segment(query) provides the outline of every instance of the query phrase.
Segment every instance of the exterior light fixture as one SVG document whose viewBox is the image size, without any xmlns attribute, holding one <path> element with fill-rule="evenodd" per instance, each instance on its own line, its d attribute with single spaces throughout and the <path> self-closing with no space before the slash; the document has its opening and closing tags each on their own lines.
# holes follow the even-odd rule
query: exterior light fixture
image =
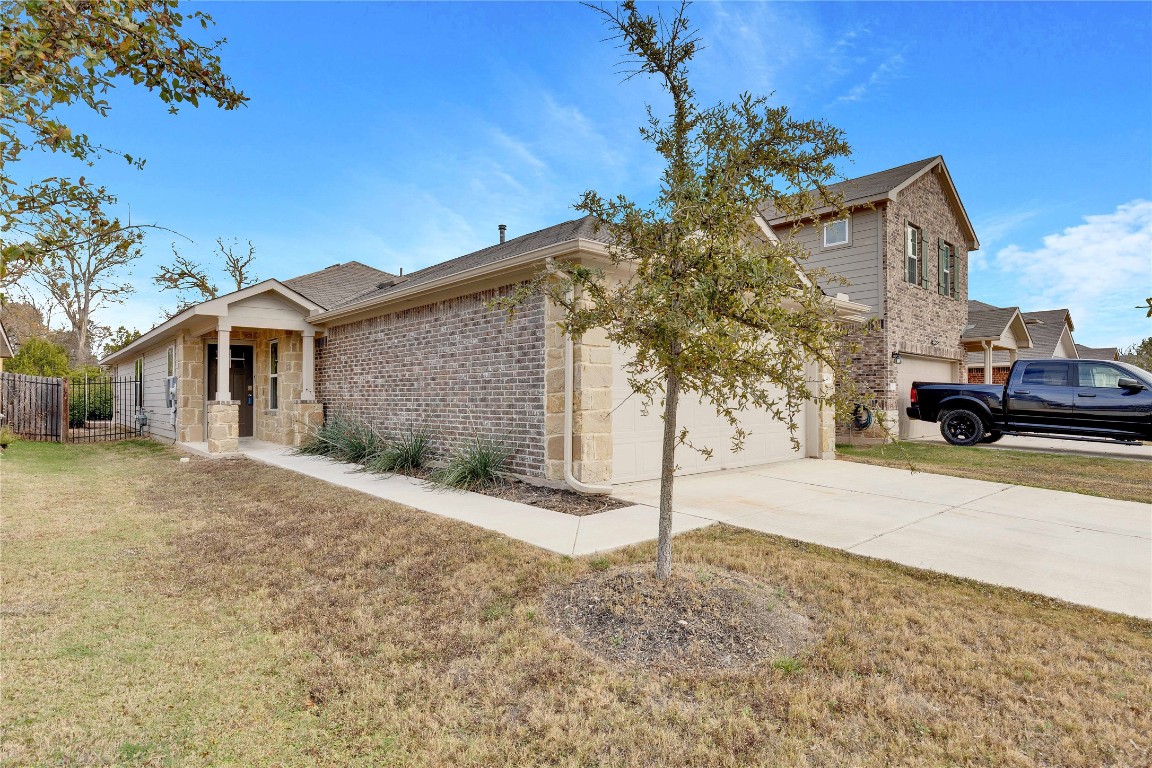
<svg viewBox="0 0 1152 768">
<path fill-rule="evenodd" d="M 899 351 L 894 351 L 891 356 L 892 363 L 899 366 L 902 362 L 902 358 Z"/>
</svg>

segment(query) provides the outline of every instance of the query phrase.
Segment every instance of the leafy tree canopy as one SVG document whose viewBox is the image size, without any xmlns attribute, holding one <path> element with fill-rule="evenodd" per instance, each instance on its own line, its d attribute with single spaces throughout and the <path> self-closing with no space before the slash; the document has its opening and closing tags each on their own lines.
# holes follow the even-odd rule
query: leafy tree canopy
<svg viewBox="0 0 1152 768">
<path fill-rule="evenodd" d="M 104 146 L 71 126 L 66 118 L 83 106 L 104 117 L 110 108 L 104 96 L 124 80 L 154 92 L 176 112 L 183 103 L 197 106 L 202 98 L 224 109 L 236 109 L 248 99 L 223 72 L 218 51 L 225 40 L 200 42 L 185 34 L 186 21 L 206 30 L 213 22 L 203 11 L 180 13 L 177 0 L 9 0 L 0 5 L 0 145 L 0 278 L 38 257 L 30 245 L 7 234 L 17 221 L 66 202 L 86 199 L 89 186 L 85 178 L 52 177 L 24 185 L 15 177 L 17 161 L 32 149 L 59 152 L 89 163 L 106 154 L 118 155 L 140 168 L 144 161 L 121 149 Z"/>
<path fill-rule="evenodd" d="M 1121 350 L 1121 360 L 1137 366 L 1147 371 L 1152 372 L 1152 337 L 1148 337 L 1139 343 L 1133 345 L 1127 349 Z"/>
<path fill-rule="evenodd" d="M 127 346 L 142 336 L 142 332 L 134 328 L 129 329 L 121 324 L 115 331 L 111 331 L 108 338 L 103 344 L 102 355 L 107 356 Z"/>
<path fill-rule="evenodd" d="M 21 343 L 19 350 L 4 366 L 6 372 L 40 376 L 59 377 L 68 375 L 70 368 L 68 354 L 64 347 L 42 338 L 31 338 Z"/>
</svg>

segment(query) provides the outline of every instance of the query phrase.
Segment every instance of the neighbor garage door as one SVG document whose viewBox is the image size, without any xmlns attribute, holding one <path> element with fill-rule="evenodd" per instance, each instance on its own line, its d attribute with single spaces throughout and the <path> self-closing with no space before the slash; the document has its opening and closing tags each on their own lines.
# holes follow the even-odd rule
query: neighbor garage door
<svg viewBox="0 0 1152 768">
<path fill-rule="evenodd" d="M 741 424 L 750 434 L 742 451 L 734 454 L 731 449 L 732 429 L 724 419 L 716 414 L 714 407 L 689 396 L 681 396 L 677 424 L 689 429 L 689 438 L 695 445 L 711 448 L 714 454 L 707 461 L 699 452 L 679 445 L 675 454 L 680 475 L 755 465 L 775 461 L 805 457 L 806 418 L 803 410 L 797 417 L 798 428 L 796 433 L 801 445 L 800 452 L 794 451 L 787 428 L 764 411 L 747 411 L 742 415 Z M 642 414 L 642 401 L 631 393 L 623 367 L 628 359 L 627 353 L 618 348 L 614 350 L 613 409 L 612 420 L 613 442 L 613 484 L 659 478 L 663 427 L 660 402 L 653 403 L 647 415 Z"/>
<path fill-rule="evenodd" d="M 914 381 L 927 382 L 955 383 L 957 366 L 955 362 L 941 359 L 902 354 L 902 362 L 897 368 L 899 435 L 901 439 L 912 439 L 939 435 L 938 424 L 930 422 L 909 419 L 904 413 L 910 402 L 910 389 Z"/>
</svg>

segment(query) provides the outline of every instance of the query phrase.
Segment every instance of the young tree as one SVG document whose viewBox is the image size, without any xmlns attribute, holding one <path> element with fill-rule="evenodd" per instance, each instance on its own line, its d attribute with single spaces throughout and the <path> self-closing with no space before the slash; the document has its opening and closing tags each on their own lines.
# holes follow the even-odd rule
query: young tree
<svg viewBox="0 0 1152 768">
<path fill-rule="evenodd" d="M 118 281 L 122 270 L 141 256 L 142 230 L 124 227 L 119 220 L 106 218 L 98 207 L 73 211 L 68 205 L 51 209 L 39 216 L 40 228 L 36 234 L 37 247 L 43 254 L 43 259 L 31 271 L 32 278 L 42 286 L 68 322 L 71 332 L 74 363 L 81 366 L 93 363 L 93 330 L 103 336 L 103 328 L 93 321 L 94 313 L 109 304 L 120 303 L 134 290 L 131 284 Z M 114 202 L 101 188 L 97 193 L 106 202 Z"/>
<path fill-rule="evenodd" d="M 175 310 L 168 316 L 173 316 L 194 304 L 216 298 L 220 295 L 219 289 L 205 266 L 200 263 L 182 255 L 173 243 L 173 260 L 171 264 L 162 266 L 153 279 L 162 291 L 171 290 L 179 292 L 180 302 Z M 239 241 L 226 242 L 218 237 L 212 258 L 220 261 L 227 280 L 228 292 L 242 289 L 260 281 L 254 269 L 255 247 L 249 240 L 247 253 L 235 251 Z"/>
<path fill-rule="evenodd" d="M 16 180 L 16 161 L 33 150 L 60 152 L 90 163 L 103 155 L 118 155 L 139 168 L 145 162 L 121 150 L 105 147 L 64 122 L 68 108 L 82 104 L 103 117 L 110 108 L 103 95 L 125 79 L 158 94 L 174 114 L 184 102 L 196 107 L 202 97 L 229 111 L 248 100 L 222 71 L 218 52 L 225 40 L 199 42 L 184 33 L 186 20 L 206 30 L 213 20 L 206 12 L 180 13 L 177 0 L 10 0 L 0 5 L 0 220 L 0 234 L 8 232 L 21 219 L 85 197 L 86 179 L 53 177 L 25 185 Z M 41 258 L 39 251 L 4 234 L 0 240 L 0 280 Z"/>
<path fill-rule="evenodd" d="M 615 9 L 596 8 L 628 52 L 631 73 L 655 77 L 671 99 L 671 115 L 659 119 L 649 106 L 649 122 L 640 132 L 664 160 L 659 198 L 648 208 L 621 196 L 607 198 L 589 190 L 575 208 L 598 217 L 611 235 L 610 257 L 620 281 L 585 266 L 557 262 L 533 284 L 504 303 L 510 309 L 528 291 L 538 287 L 565 310 L 564 332 L 574 338 L 595 327 L 604 328 L 610 341 L 635 352 L 626 369 L 632 390 L 648 402 L 663 398 L 663 436 L 657 577 L 665 580 L 671 573 L 671 530 L 675 451 L 680 444 L 691 448 L 690 435 L 676 423 L 680 394 L 689 392 L 712 404 L 733 428 L 733 448 L 740 449 L 747 433 L 739 426 L 743 409 L 766 409 L 796 432 L 797 416 L 806 401 L 816 399 L 844 407 L 849 393 L 840 391 L 834 404 L 829 393 L 805 380 L 808 360 L 817 360 L 838 373 L 844 370 L 838 350 L 845 332 L 824 294 L 800 272 L 801 249 L 793 242 L 776 242 L 755 223 L 759 207 L 766 203 L 795 215 L 834 202 L 823 187 L 834 173 L 833 160 L 850 154 L 841 132 L 822 121 L 794 120 L 786 107 L 770 107 L 765 99 L 743 94 L 736 102 L 702 109 L 689 82 L 687 65 L 698 50 L 698 40 L 685 14 L 687 2 L 669 19 L 644 16 L 630 0 Z"/>
</svg>

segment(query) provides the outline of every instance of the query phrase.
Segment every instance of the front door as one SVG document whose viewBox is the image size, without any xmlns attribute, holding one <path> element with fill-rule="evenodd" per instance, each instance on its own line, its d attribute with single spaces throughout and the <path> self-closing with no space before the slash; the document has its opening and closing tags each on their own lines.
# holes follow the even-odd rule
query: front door
<svg viewBox="0 0 1152 768">
<path fill-rule="evenodd" d="M 239 437 L 251 437 L 253 433 L 254 394 L 253 379 L 253 346 L 231 345 L 230 349 L 231 357 L 229 372 L 231 399 L 239 401 Z M 207 392 L 209 401 L 216 399 L 217 367 L 217 345 L 209 343 L 207 352 L 208 356 L 208 371 Z"/>
</svg>

